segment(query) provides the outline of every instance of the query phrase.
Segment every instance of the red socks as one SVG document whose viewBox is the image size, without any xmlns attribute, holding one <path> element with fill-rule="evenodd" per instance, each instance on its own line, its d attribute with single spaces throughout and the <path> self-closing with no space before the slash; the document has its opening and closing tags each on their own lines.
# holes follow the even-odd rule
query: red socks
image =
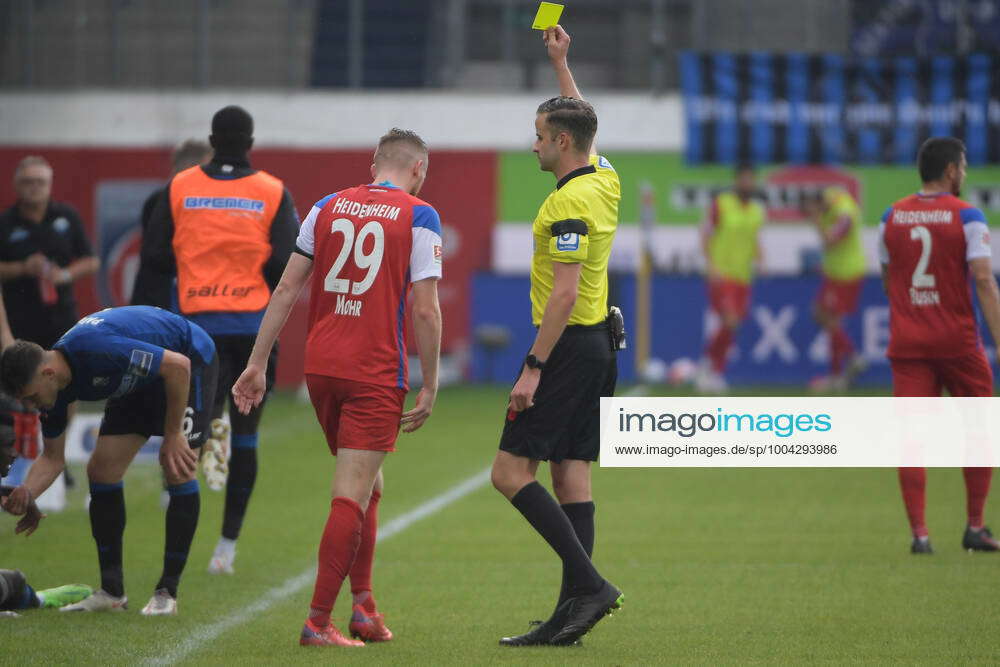
<svg viewBox="0 0 1000 667">
<path fill-rule="evenodd" d="M 926 537 L 928 533 L 925 520 L 926 490 L 926 469 L 917 467 L 902 467 L 898 470 L 903 499 L 912 532 L 915 537 Z"/>
<path fill-rule="evenodd" d="M 968 525 L 976 529 L 982 528 L 984 522 L 983 515 L 984 509 L 990 486 L 992 474 L 992 468 L 967 467 L 963 469 L 967 495 L 967 503 Z"/>
<path fill-rule="evenodd" d="M 720 325 L 716 332 L 713 336 L 706 350 L 707 354 L 711 361 L 713 370 L 717 373 L 723 373 L 725 369 L 729 349 L 733 339 L 733 331 L 724 325 Z"/>
<path fill-rule="evenodd" d="M 830 333 L 831 357 L 831 371 L 832 375 L 839 375 L 844 369 L 846 362 L 854 354 L 854 347 L 850 338 L 842 327 L 838 327 Z"/>
<path fill-rule="evenodd" d="M 376 613 L 375 599 L 371 596 L 372 584 L 372 571 L 377 532 L 377 514 L 381 493 L 373 489 L 361 530 L 361 538 L 356 557 L 350 571 L 351 589 L 355 599 L 355 604 L 361 604 L 368 613 Z"/>
<path fill-rule="evenodd" d="M 332 500 L 331 509 L 320 544 L 318 562 L 318 571 L 311 608 L 310 619 L 317 628 L 325 627 L 330 621 L 330 615 L 343 581 L 350 570 L 359 548 L 364 517 L 360 507 L 354 500 L 344 497 L 337 497 Z"/>
<path fill-rule="evenodd" d="M 899 477 L 905 506 L 914 537 L 924 537 L 928 535 L 925 519 L 925 506 L 926 470 L 922 468 L 899 468 Z M 963 468 L 967 494 L 967 503 L 968 525 L 977 529 L 983 527 L 983 513 L 991 482 L 992 468 Z"/>
</svg>

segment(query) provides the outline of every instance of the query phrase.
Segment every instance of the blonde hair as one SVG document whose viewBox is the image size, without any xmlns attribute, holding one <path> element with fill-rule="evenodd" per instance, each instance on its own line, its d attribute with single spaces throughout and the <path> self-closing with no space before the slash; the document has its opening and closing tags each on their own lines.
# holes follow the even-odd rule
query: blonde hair
<svg viewBox="0 0 1000 667">
<path fill-rule="evenodd" d="M 407 167 L 428 154 L 427 144 L 415 132 L 398 128 L 393 128 L 380 138 L 374 157 L 375 164 L 380 165 L 387 162 L 402 167 Z"/>
<path fill-rule="evenodd" d="M 172 167 L 175 174 L 188 168 L 201 164 L 213 155 L 213 150 L 209 144 L 203 141 L 192 139 L 188 139 L 177 146 L 174 150 L 172 156 Z"/>
</svg>

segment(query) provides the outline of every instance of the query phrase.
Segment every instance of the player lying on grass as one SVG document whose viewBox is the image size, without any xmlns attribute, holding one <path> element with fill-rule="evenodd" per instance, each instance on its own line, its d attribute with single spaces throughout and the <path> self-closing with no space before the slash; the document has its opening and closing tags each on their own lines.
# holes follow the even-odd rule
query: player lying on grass
<svg viewBox="0 0 1000 667">
<path fill-rule="evenodd" d="M 37 608 L 60 608 L 87 598 L 92 592 L 91 587 L 81 584 L 70 584 L 49 589 L 36 591 L 28 582 L 24 574 L 18 570 L 0 569 L 0 611 L 12 612 L 21 610 Z"/>
<path fill-rule="evenodd" d="M 330 450 L 337 458 L 329 517 L 320 542 L 318 572 L 311 607 L 299 639 L 302 645 L 362 647 L 363 643 L 344 638 L 329 617 L 344 578 L 349 574 L 354 600 L 350 634 L 372 642 L 392 639 L 371 594 L 371 575 L 376 538 L 377 508 L 383 486 L 381 467 L 387 453 L 394 450 L 400 424 L 408 432 L 418 429 L 430 415 L 437 394 L 441 320 L 436 284 L 441 275 L 441 229 L 439 216 L 432 207 L 416 197 L 427 175 L 428 153 L 425 143 L 413 132 L 393 129 L 380 139 L 372 167 L 372 182 L 340 191 L 317 202 L 301 226 L 295 250 L 268 305 L 247 366 L 231 390 L 238 407 L 245 414 L 259 404 L 264 396 L 269 353 L 303 286 L 312 278 L 305 370 L 310 397 Z M 405 304 L 412 287 L 412 319 L 424 383 L 413 409 L 403 413 L 407 384 L 406 330 L 411 320 Z"/>
<path fill-rule="evenodd" d="M 78 602 L 88 597 L 93 591 L 88 585 L 72 584 L 37 592 L 29 584 L 23 573 L 18 570 L 0 569 L 0 611 L 11 611 L 42 607 L 47 608 L 55 608 Z M 23 414 L 21 406 L 8 397 L 0 395 L 0 478 L 6 477 L 17 456 L 15 445 L 18 437 L 18 416 Z M 30 535 L 37 527 L 44 515 L 32 500 L 28 505 L 21 520 L 16 525 L 15 532 Z M 0 497 L 5 505 L 8 496 L 14 489 L 10 486 L 0 486 Z"/>
<path fill-rule="evenodd" d="M 160 457 L 171 499 L 166 512 L 166 535 L 163 570 L 153 596 L 142 611 L 144 615 L 176 614 L 177 589 L 197 524 L 200 506 L 196 472 L 199 449 L 208 435 L 211 396 L 215 390 L 217 367 L 214 344 L 203 330 L 179 316 L 147 305 L 107 309 L 83 318 L 48 351 L 31 342 L 18 341 L 4 350 L 0 362 L 0 376 L 6 392 L 29 407 L 43 409 L 43 433 L 46 437 L 44 451 L 31 467 L 24 483 L 9 495 L 4 508 L 19 515 L 48 487 L 65 467 L 64 436 L 68 406 L 78 400 L 107 400 L 96 446 L 87 466 L 91 498 L 89 509 L 92 532 L 96 542 L 101 575 L 101 590 L 81 602 L 63 609 L 75 611 L 102 611 L 126 609 L 122 564 L 122 539 L 126 520 L 122 477 L 137 452 L 151 435 L 163 435 Z"/>
</svg>

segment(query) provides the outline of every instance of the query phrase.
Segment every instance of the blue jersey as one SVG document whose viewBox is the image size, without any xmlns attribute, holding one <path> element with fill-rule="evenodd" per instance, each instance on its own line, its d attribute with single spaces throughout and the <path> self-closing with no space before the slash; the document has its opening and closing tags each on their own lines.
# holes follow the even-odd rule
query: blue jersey
<svg viewBox="0 0 1000 667">
<path fill-rule="evenodd" d="M 77 400 L 96 401 L 121 397 L 160 380 L 159 372 L 164 353 L 168 350 L 188 356 L 194 364 L 210 364 L 215 354 L 215 347 L 211 338 L 203 329 L 180 316 L 152 306 L 128 306 L 103 310 L 83 318 L 57 341 L 53 348 L 63 354 L 72 372 L 71 383 L 60 392 L 55 406 L 46 416 L 44 430 L 46 437 L 54 437 L 62 433 L 66 425 L 66 406 Z"/>
</svg>

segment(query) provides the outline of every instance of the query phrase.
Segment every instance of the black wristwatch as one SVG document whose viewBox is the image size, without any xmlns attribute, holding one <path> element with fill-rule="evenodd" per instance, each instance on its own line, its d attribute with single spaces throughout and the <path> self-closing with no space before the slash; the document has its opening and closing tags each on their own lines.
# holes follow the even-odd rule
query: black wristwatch
<svg viewBox="0 0 1000 667">
<path fill-rule="evenodd" d="M 545 362 L 539 361 L 534 354 L 528 354 L 525 361 L 526 366 L 531 369 L 536 369 L 540 371 L 544 370 Z"/>
</svg>

